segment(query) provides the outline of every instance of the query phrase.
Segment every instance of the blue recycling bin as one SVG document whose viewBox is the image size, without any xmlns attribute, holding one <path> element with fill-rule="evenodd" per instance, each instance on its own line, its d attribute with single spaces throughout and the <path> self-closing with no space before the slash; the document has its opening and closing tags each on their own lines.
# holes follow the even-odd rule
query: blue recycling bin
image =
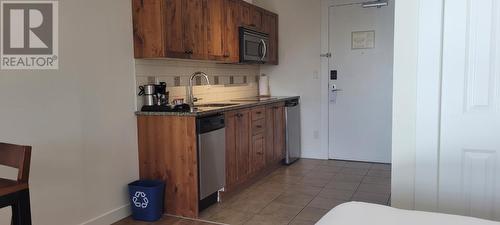
<svg viewBox="0 0 500 225">
<path fill-rule="evenodd" d="M 128 186 L 133 219 L 143 221 L 152 222 L 156 221 L 160 219 L 163 213 L 164 205 L 164 195 L 165 183 L 161 181 L 157 180 L 139 180 L 129 184 Z"/>
</svg>

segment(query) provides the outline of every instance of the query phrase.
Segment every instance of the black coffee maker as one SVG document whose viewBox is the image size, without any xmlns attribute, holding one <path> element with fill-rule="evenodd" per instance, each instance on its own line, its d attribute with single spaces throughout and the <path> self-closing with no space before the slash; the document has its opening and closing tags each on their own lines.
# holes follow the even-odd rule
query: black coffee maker
<svg viewBox="0 0 500 225">
<path fill-rule="evenodd" d="M 155 105 L 164 106 L 168 105 L 169 101 L 168 102 L 169 95 L 168 97 L 169 93 L 167 91 L 167 84 L 164 82 L 160 82 L 160 84 L 159 85 L 155 85 L 155 99 L 157 104 Z"/>
<path fill-rule="evenodd" d="M 169 101 L 169 93 L 167 90 L 167 85 L 165 82 L 161 82 L 158 84 L 150 84 L 138 87 L 140 88 L 139 96 L 143 96 L 144 99 L 143 104 L 141 111 L 166 111 L 170 110 Z"/>
</svg>

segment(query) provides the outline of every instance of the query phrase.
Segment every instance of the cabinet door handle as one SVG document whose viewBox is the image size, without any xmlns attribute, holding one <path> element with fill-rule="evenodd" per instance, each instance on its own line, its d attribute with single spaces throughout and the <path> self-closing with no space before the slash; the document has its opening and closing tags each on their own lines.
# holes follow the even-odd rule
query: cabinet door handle
<svg viewBox="0 0 500 225">
<path fill-rule="evenodd" d="M 261 113 L 263 112 L 259 111 L 255 113 L 258 115 L 263 114 Z"/>
<path fill-rule="evenodd" d="M 259 155 L 263 155 L 263 153 L 262 152 L 258 152 L 255 154 Z"/>
<path fill-rule="evenodd" d="M 263 127 L 261 125 L 257 125 L 256 128 L 260 128 L 259 129 Z"/>
</svg>

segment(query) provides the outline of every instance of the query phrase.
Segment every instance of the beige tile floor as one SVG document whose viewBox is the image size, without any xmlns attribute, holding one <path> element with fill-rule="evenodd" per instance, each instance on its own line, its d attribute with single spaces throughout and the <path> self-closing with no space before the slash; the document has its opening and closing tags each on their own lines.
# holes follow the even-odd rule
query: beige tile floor
<svg viewBox="0 0 500 225">
<path fill-rule="evenodd" d="M 156 223 L 137 223 L 128 218 L 116 224 L 119 225 L 161 225 L 166 224 L 199 225 L 208 225 L 210 221 L 220 224 L 241 225 L 310 225 L 314 224 L 331 209 L 340 204 L 350 201 L 357 201 L 388 205 L 390 201 L 390 193 L 391 171 L 390 165 L 382 164 L 328 160 L 318 160 L 302 159 L 292 165 L 282 167 L 240 193 L 228 199 L 201 212 L 200 219 L 208 222 L 193 221 L 169 217 L 165 217 L 163 221 L 171 220 L 166 223 L 161 221 Z"/>
</svg>

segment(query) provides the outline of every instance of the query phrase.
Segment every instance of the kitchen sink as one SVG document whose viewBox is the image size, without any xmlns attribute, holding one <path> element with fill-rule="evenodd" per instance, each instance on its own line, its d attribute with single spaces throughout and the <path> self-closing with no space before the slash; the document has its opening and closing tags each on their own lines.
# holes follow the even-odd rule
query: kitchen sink
<svg viewBox="0 0 500 225">
<path fill-rule="evenodd" d="M 195 107 L 209 107 L 213 108 L 220 107 L 226 107 L 238 105 L 239 104 L 229 103 L 206 103 L 208 104 L 203 104 L 195 105 Z"/>
</svg>

